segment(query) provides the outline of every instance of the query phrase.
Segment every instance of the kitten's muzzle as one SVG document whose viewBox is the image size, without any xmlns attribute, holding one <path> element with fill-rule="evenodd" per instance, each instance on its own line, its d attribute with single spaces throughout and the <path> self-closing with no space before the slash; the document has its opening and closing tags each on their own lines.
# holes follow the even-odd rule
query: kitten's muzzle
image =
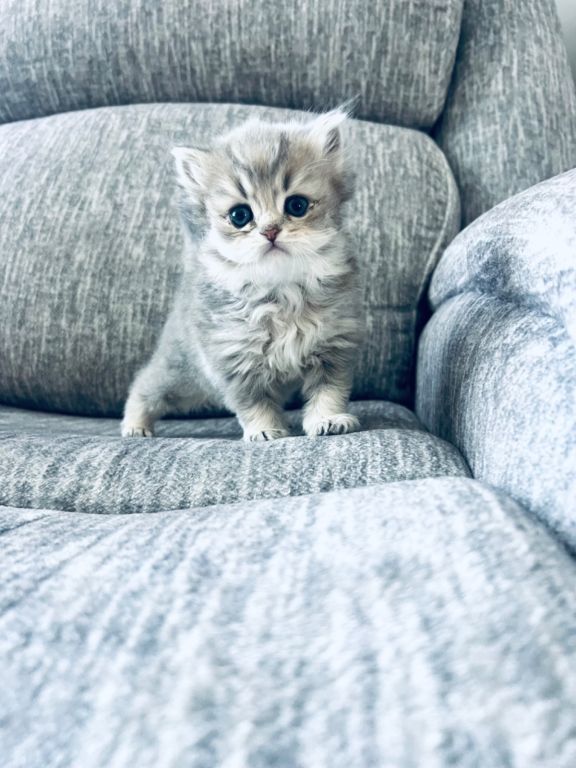
<svg viewBox="0 0 576 768">
<path fill-rule="evenodd" d="M 281 230 L 277 226 L 272 226 L 264 229 L 259 232 L 265 237 L 273 244 L 276 238 Z"/>
</svg>

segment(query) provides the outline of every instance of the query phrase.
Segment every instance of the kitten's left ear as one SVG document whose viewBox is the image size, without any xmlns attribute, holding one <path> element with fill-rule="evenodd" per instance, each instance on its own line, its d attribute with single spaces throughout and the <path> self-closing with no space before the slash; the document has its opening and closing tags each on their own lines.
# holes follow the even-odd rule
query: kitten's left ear
<svg viewBox="0 0 576 768">
<path fill-rule="evenodd" d="M 308 124 L 308 129 L 313 138 L 320 144 L 324 156 L 337 156 L 341 150 L 342 144 L 340 129 L 341 125 L 348 119 L 348 112 L 340 108 L 338 108 L 318 116 Z"/>
<path fill-rule="evenodd" d="M 195 199 L 199 199 L 205 186 L 207 161 L 209 153 L 209 150 L 197 148 L 179 147 L 172 148 L 172 154 L 175 159 L 176 165 L 177 177 L 178 181 L 184 190 L 192 194 Z"/>
</svg>

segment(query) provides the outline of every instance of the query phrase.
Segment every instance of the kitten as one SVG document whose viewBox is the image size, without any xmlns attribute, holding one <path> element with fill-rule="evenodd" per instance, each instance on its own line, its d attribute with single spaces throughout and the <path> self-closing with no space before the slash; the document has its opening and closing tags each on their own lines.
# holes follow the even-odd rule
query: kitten
<svg viewBox="0 0 576 768">
<path fill-rule="evenodd" d="M 254 118 L 216 140 L 210 149 L 174 148 L 179 183 L 183 189 L 182 210 L 186 241 L 186 268 L 175 302 L 150 362 L 138 373 L 129 393 L 122 424 L 122 436 L 152 436 L 154 421 L 167 413 L 187 413 L 202 406 L 194 392 L 203 391 L 235 413 L 242 427 L 245 441 L 261 441 L 289 436 L 282 405 L 299 389 L 304 400 L 303 432 L 311 436 L 345 433 L 360 427 L 356 418 L 347 412 L 355 354 L 361 332 L 356 264 L 342 230 L 343 204 L 350 195 L 350 177 L 346 169 L 340 131 L 346 112 L 335 110 L 304 122 L 267 123 Z M 195 245 L 188 222 L 195 216 L 203 216 L 207 230 L 203 242 Z"/>
</svg>

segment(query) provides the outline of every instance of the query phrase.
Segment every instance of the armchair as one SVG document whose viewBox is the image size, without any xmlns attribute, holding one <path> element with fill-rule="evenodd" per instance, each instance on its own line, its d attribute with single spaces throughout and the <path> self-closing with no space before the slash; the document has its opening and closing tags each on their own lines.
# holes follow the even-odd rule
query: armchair
<svg viewBox="0 0 576 768">
<path fill-rule="evenodd" d="M 572 768 L 576 763 L 576 622 L 574 390 L 574 240 L 576 100 L 552 0 L 391 0 L 373 5 L 322 0 L 251 3 L 123 0 L 7 0 L 0 5 L 0 659 L 0 751 L 2 768 L 237 768 L 465 767 Z M 267 117 L 327 107 L 357 95 L 359 107 L 346 136 L 359 181 L 347 218 L 361 266 L 367 333 L 356 371 L 353 407 L 364 425 L 359 433 L 316 439 L 298 435 L 268 444 L 242 444 L 235 420 L 214 409 L 161 423 L 154 441 L 122 441 L 118 421 L 130 379 L 152 350 L 182 270 L 169 147 L 200 142 L 255 112 Z"/>
</svg>

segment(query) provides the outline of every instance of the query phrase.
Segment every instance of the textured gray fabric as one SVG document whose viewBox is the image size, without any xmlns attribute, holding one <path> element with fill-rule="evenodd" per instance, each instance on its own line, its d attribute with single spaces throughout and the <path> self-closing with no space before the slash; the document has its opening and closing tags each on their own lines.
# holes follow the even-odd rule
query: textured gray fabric
<svg viewBox="0 0 576 768">
<path fill-rule="evenodd" d="M 0 275 L 0 400 L 9 404 L 87 414 L 119 415 L 134 371 L 147 360 L 166 316 L 180 270 L 181 237 L 175 203 L 172 161 L 168 151 L 172 145 L 208 141 L 214 134 L 254 114 L 284 118 L 288 112 L 238 106 L 169 104 L 120 107 L 86 111 L 0 126 L 0 250 L 4 267 Z M 390 399 L 411 406 L 413 400 L 416 335 L 423 318 L 422 297 L 439 254 L 459 228 L 458 192 L 442 153 L 427 136 L 411 130 L 354 121 L 346 129 L 358 176 L 358 191 L 349 206 L 349 225 L 354 249 L 360 261 L 367 332 L 359 362 L 355 397 Z"/>
<path fill-rule="evenodd" d="M 576 4 L 571 0 L 556 0 L 556 3 L 562 27 L 564 39 L 567 47 L 568 55 L 574 77 L 576 83 Z"/>
<path fill-rule="evenodd" d="M 576 96 L 553 0 L 466 0 L 460 40 L 451 88 L 435 137 L 446 154 L 453 169 L 461 192 L 464 224 L 468 223 L 500 201 L 544 179 L 576 166 Z"/>
<path fill-rule="evenodd" d="M 472 293 L 465 293 L 446 301 L 435 314 L 422 335 L 419 354 L 417 408 L 419 416 L 428 428 L 460 448 L 471 468 L 473 476 L 505 490 L 548 523 L 576 551 L 576 351 L 574 341 L 556 319 L 496 298 Z"/>
<path fill-rule="evenodd" d="M 291 413 L 296 436 L 268 443 L 246 443 L 239 439 L 241 434 L 235 420 L 230 418 L 179 422 L 159 422 L 157 439 L 121 439 L 117 421 L 34 413 L 0 408 L 0 504 L 105 514 L 151 512 L 263 498 L 291 496 L 409 479 L 447 475 L 470 475 L 465 463 L 456 448 L 423 431 L 414 415 L 403 407 L 380 402 L 351 404 L 351 412 L 359 416 L 364 430 L 353 434 L 314 438 L 298 435 L 300 413 Z"/>
<path fill-rule="evenodd" d="M 576 763 L 576 565 L 553 538 L 512 501 L 474 481 L 454 478 L 429 480 L 294 499 L 159 514 L 111 517 L 11 509 L 0 510 L 3 574 L 0 584 L 0 666 L 3 672 L 0 718 L 3 768 L 320 768 L 572 768 Z"/>
<path fill-rule="evenodd" d="M 4 0 L 0 5 L 0 123 L 87 107 L 161 101 L 249 103 L 303 109 L 331 108 L 351 97 L 358 97 L 358 113 L 361 117 L 413 127 L 431 127 L 442 109 L 452 70 L 458 38 L 463 0 L 391 0 L 368 7 L 360 0 L 344 3 L 335 0 L 285 0 L 281 3 L 178 0 L 151 3 L 144 0 Z"/>
<path fill-rule="evenodd" d="M 566 328 L 572 339 L 576 342 L 576 169 L 539 184 L 502 203 L 478 219 L 456 238 L 444 253 L 431 281 L 430 296 L 433 305 L 438 306 L 447 299 L 462 292 L 476 292 L 493 296 L 552 315 Z"/>
<path fill-rule="evenodd" d="M 475 476 L 504 488 L 541 516 L 576 548 L 576 235 L 576 171 L 570 171 L 533 187 L 493 208 L 460 233 L 444 253 L 432 279 L 430 295 L 433 306 L 440 309 L 422 336 L 419 364 L 418 413 L 430 429 L 461 448 Z"/>
</svg>

